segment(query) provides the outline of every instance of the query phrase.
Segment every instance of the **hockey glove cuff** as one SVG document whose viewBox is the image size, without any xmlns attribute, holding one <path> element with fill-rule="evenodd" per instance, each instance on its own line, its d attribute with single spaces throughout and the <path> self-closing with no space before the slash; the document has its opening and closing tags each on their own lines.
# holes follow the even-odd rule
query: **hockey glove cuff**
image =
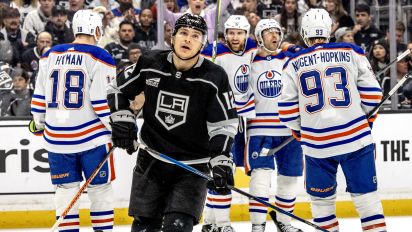
<svg viewBox="0 0 412 232">
<path fill-rule="evenodd" d="M 114 146 L 128 150 L 128 153 L 131 154 L 135 150 L 134 141 L 137 141 L 137 137 L 138 129 L 136 123 L 134 114 L 128 110 L 123 110 L 112 113 L 110 117 L 110 124 L 112 128 L 112 138 Z"/>
<path fill-rule="evenodd" d="M 224 155 L 219 155 L 217 156 L 212 158 L 209 162 L 212 172 L 213 182 L 208 182 L 208 187 L 221 194 L 226 194 L 230 193 L 230 189 L 227 188 L 227 184 L 233 186 L 234 184 L 233 170 L 234 166 L 233 165 L 233 161 L 231 158 Z"/>
<path fill-rule="evenodd" d="M 44 126 L 41 128 L 36 126 L 35 122 L 33 121 L 35 120 L 31 120 L 29 124 L 29 131 L 35 135 L 38 136 L 42 136 L 44 131 Z"/>
</svg>

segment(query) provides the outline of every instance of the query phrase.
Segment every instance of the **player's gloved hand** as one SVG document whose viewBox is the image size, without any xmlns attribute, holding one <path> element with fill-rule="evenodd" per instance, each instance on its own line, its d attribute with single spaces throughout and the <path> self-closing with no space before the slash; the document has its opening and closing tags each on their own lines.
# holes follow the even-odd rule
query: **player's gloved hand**
<svg viewBox="0 0 412 232">
<path fill-rule="evenodd" d="M 296 140 L 299 141 L 301 140 L 301 135 L 300 131 L 294 130 L 292 130 L 292 131 L 293 138 L 294 136 Z"/>
<path fill-rule="evenodd" d="M 35 135 L 38 136 L 42 136 L 44 131 L 44 127 L 41 128 L 37 127 L 34 121 L 35 120 L 31 120 L 29 124 L 29 131 Z"/>
<path fill-rule="evenodd" d="M 227 188 L 227 184 L 228 185 L 234 186 L 233 167 L 233 161 L 231 157 L 226 156 L 222 154 L 221 154 L 212 158 L 209 162 L 212 171 L 213 183 L 211 180 L 208 184 L 208 188 L 214 190 L 219 193 L 222 194 L 226 194 L 230 193 L 230 189 Z"/>
<path fill-rule="evenodd" d="M 135 149 L 134 143 L 137 141 L 137 135 L 138 129 L 136 123 L 134 114 L 128 110 L 121 110 L 111 114 L 110 119 L 110 124 L 112 128 L 112 138 L 114 146 L 125 149 L 127 150 L 130 155 Z"/>
</svg>

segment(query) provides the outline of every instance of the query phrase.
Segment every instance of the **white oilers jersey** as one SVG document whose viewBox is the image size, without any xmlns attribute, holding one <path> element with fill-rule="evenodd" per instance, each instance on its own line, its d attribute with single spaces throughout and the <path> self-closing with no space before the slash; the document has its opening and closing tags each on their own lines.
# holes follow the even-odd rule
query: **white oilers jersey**
<svg viewBox="0 0 412 232">
<path fill-rule="evenodd" d="M 331 43 L 311 47 L 298 52 L 286 63 L 282 74 L 283 88 L 279 105 L 280 120 L 289 127 L 301 132 L 301 143 L 304 154 L 318 158 L 324 158 L 353 152 L 373 143 L 370 127 L 366 115 L 380 102 L 382 95 L 381 90 L 363 50 L 357 46 L 345 43 Z"/>
<path fill-rule="evenodd" d="M 248 135 L 253 136 L 290 136 L 292 131 L 280 122 L 278 110 L 278 102 L 280 98 L 282 86 L 282 77 L 281 79 L 283 65 L 285 64 L 291 53 L 281 52 L 274 56 L 263 57 L 256 55 L 252 63 L 251 81 L 251 85 L 255 98 L 255 104 L 256 118 L 248 119 L 247 122 Z"/>
<path fill-rule="evenodd" d="M 229 83 L 234 95 L 234 102 L 239 116 L 250 118 L 255 118 L 255 108 L 254 95 L 250 85 L 250 79 L 251 63 L 256 52 L 256 45 L 254 41 L 248 38 L 245 51 L 242 55 L 236 55 L 228 48 L 226 44 L 218 43 L 217 48 L 217 53 L 215 63 L 222 67 L 226 72 L 229 78 Z M 212 60 L 213 45 L 209 45 L 206 49 L 202 51 L 202 55 L 206 58 Z"/>
<path fill-rule="evenodd" d="M 32 100 L 31 109 L 36 125 L 44 125 L 45 128 L 43 136 L 45 141 L 45 147 L 49 152 L 62 153 L 75 153 L 91 149 L 106 143 L 111 142 L 111 135 L 109 123 L 110 112 L 107 101 L 107 84 L 116 76 L 116 72 L 114 60 L 108 52 L 96 46 L 81 44 L 64 44 L 56 46 L 51 49 L 41 58 L 39 72 L 36 82 L 34 94 Z"/>
</svg>

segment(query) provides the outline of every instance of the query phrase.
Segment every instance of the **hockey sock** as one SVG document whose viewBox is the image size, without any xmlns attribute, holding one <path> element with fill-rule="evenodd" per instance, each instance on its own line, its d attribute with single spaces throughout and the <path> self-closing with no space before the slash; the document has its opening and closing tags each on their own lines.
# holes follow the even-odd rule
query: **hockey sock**
<svg viewBox="0 0 412 232">
<path fill-rule="evenodd" d="M 277 187 L 276 194 L 275 205 L 280 208 L 291 213 L 293 213 L 295 205 L 296 196 L 297 188 L 297 177 L 286 176 L 279 174 L 277 176 Z M 281 213 L 277 213 L 277 221 L 287 225 L 291 223 L 291 217 Z"/>
<path fill-rule="evenodd" d="M 351 194 L 352 199 L 359 214 L 361 219 L 362 229 L 363 231 L 372 232 L 379 232 L 386 231 L 385 216 L 384 218 L 381 202 L 377 192 L 375 191 L 370 193 L 362 194 Z"/>
<path fill-rule="evenodd" d="M 55 193 L 55 200 L 54 198 L 56 209 L 56 219 L 59 219 L 60 215 L 61 215 L 72 200 L 75 195 L 76 195 L 80 188 L 79 186 L 80 182 L 72 182 L 74 183 L 61 184 L 57 186 Z M 77 201 L 70 210 L 58 227 L 58 231 L 63 232 L 78 232 L 80 223 L 79 216 L 79 201 Z"/>
<path fill-rule="evenodd" d="M 213 212 L 214 220 L 215 224 L 220 227 L 230 225 L 230 209 L 232 197 L 231 192 L 230 194 L 222 195 L 214 191 L 210 190 L 208 192 L 207 199 L 208 203 L 209 201 L 209 208 L 211 208 Z"/>
<path fill-rule="evenodd" d="M 113 196 L 113 192 L 112 188 L 111 183 L 104 183 L 106 184 L 93 185 L 89 185 L 88 190 L 88 196 L 91 202 L 90 213 L 91 220 L 93 228 L 95 231 L 99 230 L 107 232 L 113 230 L 114 213 Z"/>
<path fill-rule="evenodd" d="M 336 194 L 333 195 L 328 197 L 323 198 L 319 197 L 311 196 L 310 195 L 311 199 L 312 215 L 314 219 L 315 224 L 327 230 L 332 231 L 334 232 L 339 231 L 339 224 L 336 215 L 336 205 L 335 207 Z"/>
<path fill-rule="evenodd" d="M 212 190 L 209 190 L 208 188 L 205 207 L 203 213 L 203 224 L 215 224 L 215 216 L 213 210 L 213 205 L 214 205 L 213 201 L 214 199 Z"/>
<path fill-rule="evenodd" d="M 265 201 L 269 201 L 269 193 L 271 180 L 271 176 L 274 170 L 270 169 L 254 169 L 251 174 L 250 185 L 250 194 L 251 194 Z M 262 224 L 266 222 L 267 209 L 268 207 L 250 198 L 249 203 L 249 208 L 251 223 L 254 224 Z"/>
</svg>

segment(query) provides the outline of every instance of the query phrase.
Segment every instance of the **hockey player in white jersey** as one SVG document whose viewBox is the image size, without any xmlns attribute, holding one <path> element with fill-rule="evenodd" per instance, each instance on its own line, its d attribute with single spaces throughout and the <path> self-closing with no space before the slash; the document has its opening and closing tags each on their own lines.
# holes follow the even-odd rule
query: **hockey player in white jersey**
<svg viewBox="0 0 412 232">
<path fill-rule="evenodd" d="M 253 40 L 249 39 L 250 25 L 246 17 L 241 15 L 231 15 L 225 23 L 225 30 L 224 32 L 226 43 L 218 43 L 217 48 L 216 57 L 214 62 L 224 68 L 229 78 L 230 85 L 234 94 L 236 109 L 239 117 L 250 118 L 255 117 L 255 112 L 254 95 L 249 83 L 250 79 L 251 61 L 256 51 L 256 45 Z M 204 225 L 201 232 L 216 231 L 225 231 L 230 232 L 234 230 L 230 225 L 230 209 L 232 197 L 230 190 L 225 194 L 221 194 L 208 190 L 207 200 L 204 211 Z M 237 166 L 243 166 L 244 152 L 245 143 L 243 122 L 241 123 L 232 148 L 231 153 Z M 206 58 L 212 60 L 213 46 L 209 45 L 201 54 Z"/>
<path fill-rule="evenodd" d="M 292 53 L 282 51 L 279 46 L 283 38 L 283 33 L 281 27 L 278 22 L 273 19 L 262 19 L 258 23 L 255 29 L 255 35 L 259 48 L 258 52 L 252 63 L 251 80 L 251 86 L 254 92 L 256 117 L 252 119 L 248 119 L 247 128 L 248 133 L 247 150 L 245 161 L 245 171 L 251 176 L 249 189 L 251 194 L 269 202 L 269 196 L 272 174 L 275 168 L 275 159 L 277 168 L 277 184 L 275 200 L 276 206 L 288 212 L 293 212 L 295 203 L 297 188 L 297 180 L 298 176 L 302 176 L 303 169 L 302 150 L 300 144 L 296 140 L 286 146 L 274 154 L 269 154 L 269 150 L 275 148 L 292 135 L 291 130 L 282 124 L 279 119 L 278 108 L 277 104 L 280 97 L 282 85 L 282 80 L 281 75 L 283 66 Z M 254 200 L 249 199 L 249 209 L 252 226 L 252 232 L 264 232 L 265 226 L 267 211 L 267 207 Z M 293 227 L 291 224 L 291 218 L 279 212 L 275 221 L 278 232 L 301 232 L 301 230 Z"/>
<path fill-rule="evenodd" d="M 75 37 L 74 43 L 58 45 L 52 48 L 41 58 L 38 76 L 36 82 L 31 108 L 36 128 L 32 127 L 33 131 L 45 130 L 43 134 L 45 147 L 48 152 L 52 185 L 55 185 L 55 196 L 56 216 L 59 217 L 79 190 L 80 183 L 83 179 L 82 173 L 87 180 L 106 155 L 112 145 L 109 121 L 110 112 L 106 97 L 106 87 L 116 74 L 115 62 L 109 53 L 95 45 L 102 36 L 102 19 L 98 14 L 88 10 L 78 10 L 73 18 L 73 29 Z M 88 196 L 91 202 L 90 211 L 91 220 L 94 231 L 112 231 L 114 214 L 113 209 L 113 197 L 111 181 L 115 179 L 113 157 L 110 157 L 88 187 Z M 79 203 L 77 202 L 68 213 L 58 227 L 58 231 L 79 231 Z"/>
<path fill-rule="evenodd" d="M 340 165 L 346 179 L 347 189 L 361 218 L 362 230 L 368 232 L 387 231 L 381 203 L 377 191 L 377 182 L 374 158 L 374 144 L 371 134 L 371 123 L 366 116 L 373 108 L 378 105 L 382 97 L 381 90 L 363 50 L 355 45 L 344 43 L 328 43 L 331 31 L 332 21 L 328 13 L 322 9 L 310 9 L 302 19 L 301 36 L 309 47 L 293 55 L 286 64 L 282 75 L 283 87 L 279 107 L 280 121 L 296 132 L 296 136 L 301 142 L 306 163 L 306 190 L 311 198 L 312 213 L 315 223 L 330 231 L 339 231 L 339 226 L 335 211 L 336 189 L 337 185 L 336 176 L 338 165 Z"/>
</svg>

